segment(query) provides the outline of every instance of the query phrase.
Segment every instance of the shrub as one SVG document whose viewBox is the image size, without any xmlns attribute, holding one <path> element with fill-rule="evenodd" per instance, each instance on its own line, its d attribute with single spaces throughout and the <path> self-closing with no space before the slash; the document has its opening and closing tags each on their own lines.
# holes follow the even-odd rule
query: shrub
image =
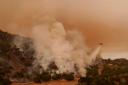
<svg viewBox="0 0 128 85">
<path fill-rule="evenodd" d="M 70 81 L 74 80 L 74 74 L 72 73 L 68 73 L 70 74 L 64 74 L 63 76 L 65 80 Z"/>
<path fill-rule="evenodd" d="M 8 79 L 3 79 L 1 76 L 0 79 L 0 85 L 11 85 L 11 81 Z"/>
<path fill-rule="evenodd" d="M 41 80 L 45 82 L 46 82 L 51 80 L 51 76 L 50 73 L 47 72 L 43 72 L 40 76 Z"/>
<path fill-rule="evenodd" d="M 57 80 L 61 79 L 62 75 L 61 77 L 61 74 L 54 74 L 52 77 L 53 80 Z"/>
</svg>

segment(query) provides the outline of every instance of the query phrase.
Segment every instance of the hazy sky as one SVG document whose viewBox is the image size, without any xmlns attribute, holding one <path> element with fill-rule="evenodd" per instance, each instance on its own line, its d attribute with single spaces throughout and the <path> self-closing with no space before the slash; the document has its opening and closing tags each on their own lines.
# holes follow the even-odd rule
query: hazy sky
<svg viewBox="0 0 128 85">
<path fill-rule="evenodd" d="M 35 20 L 36 22 L 36 18 L 40 18 L 45 15 L 49 15 L 54 17 L 58 20 L 62 22 L 66 28 L 71 29 L 77 29 L 81 31 L 85 37 L 88 45 L 92 47 L 93 47 L 99 43 L 99 42 L 103 42 L 104 44 L 103 52 L 128 52 L 128 37 L 127 39 L 128 33 L 128 0 L 0 0 L 0 26 L 6 28 L 1 28 L 1 29 L 14 33 L 18 33 L 26 35 L 30 35 L 31 33 L 31 23 L 32 25 Z"/>
</svg>

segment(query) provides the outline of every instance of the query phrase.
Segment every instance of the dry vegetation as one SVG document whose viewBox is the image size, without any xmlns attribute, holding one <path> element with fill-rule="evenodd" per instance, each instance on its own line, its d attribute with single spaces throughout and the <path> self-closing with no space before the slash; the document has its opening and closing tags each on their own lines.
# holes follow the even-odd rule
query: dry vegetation
<svg viewBox="0 0 128 85">
<path fill-rule="evenodd" d="M 28 68 L 30 69 L 33 58 L 34 50 L 27 50 L 31 46 L 29 46 L 31 42 L 32 43 L 30 39 L 27 39 L 29 41 L 25 43 L 24 47 L 24 51 L 21 52 L 12 42 L 13 38 L 17 35 L 12 35 L 5 32 L 0 31 L 0 85 L 9 85 L 11 84 L 10 80 L 14 80 L 18 82 L 37 82 L 35 83 L 12 83 L 12 85 L 128 85 L 128 60 L 124 59 L 118 59 L 114 60 L 106 59 L 107 60 L 101 59 L 102 58 L 97 59 L 95 64 L 87 68 L 87 74 L 86 78 L 81 77 L 79 80 L 74 80 L 74 76 L 73 78 L 72 73 L 70 74 L 66 74 L 56 75 L 53 77 L 50 76 L 49 73 L 45 72 L 42 74 L 38 74 L 36 73 L 32 75 L 29 75 L 27 74 Z M 55 66 L 51 66 L 52 69 Z M 63 80 L 65 79 L 69 81 L 67 81 Z M 27 59 L 25 58 L 27 55 Z M 19 35 L 18 37 L 20 37 Z M 23 38 L 25 39 L 27 38 Z M 30 43 L 28 44 L 26 43 Z"/>
</svg>

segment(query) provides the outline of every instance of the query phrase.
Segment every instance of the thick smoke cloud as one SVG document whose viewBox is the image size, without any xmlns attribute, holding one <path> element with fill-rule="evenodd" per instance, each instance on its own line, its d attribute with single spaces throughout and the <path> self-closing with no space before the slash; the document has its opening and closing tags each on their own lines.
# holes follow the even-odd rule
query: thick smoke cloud
<svg viewBox="0 0 128 85">
<path fill-rule="evenodd" d="M 89 51 L 85 43 L 85 41 L 82 35 L 79 31 L 73 30 L 66 30 L 63 24 L 52 17 L 47 16 L 43 17 L 36 21 L 39 23 L 33 24 L 31 38 L 33 40 L 34 44 L 34 46 L 33 46 L 36 52 L 34 56 L 35 58 L 34 62 L 33 63 L 33 69 L 37 68 L 36 69 L 36 71 L 41 72 L 50 70 L 49 65 L 54 62 L 58 69 L 53 71 L 54 72 L 62 74 L 63 73 L 73 73 L 76 75 L 86 76 L 86 71 L 85 67 L 90 66 L 88 65 L 92 64 L 100 50 L 101 47 L 97 48 L 94 52 L 89 55 L 88 52 Z M 24 39 L 17 37 L 14 39 L 14 43 L 22 52 L 23 48 L 23 44 L 27 41 L 24 41 Z M 37 67 L 40 66 L 39 68 Z"/>
<path fill-rule="evenodd" d="M 0 3 L 1 7 L 0 12 L 1 12 L 0 21 L 0 26 L 2 30 L 12 33 L 24 36 L 30 37 L 33 39 L 36 52 L 35 56 L 35 60 L 33 64 L 35 68 L 38 64 L 42 67 L 41 71 L 46 70 L 48 69 L 48 65 L 53 62 L 57 65 L 58 69 L 57 73 L 63 73 L 67 72 L 68 73 L 72 72 L 76 74 L 81 74 L 79 75 L 84 76 L 86 75 L 86 71 L 85 67 L 92 63 L 92 62 L 95 58 L 95 57 L 98 52 L 96 51 L 93 55 L 89 55 L 87 54 L 88 50 L 82 37 L 81 33 L 77 32 L 79 31 L 70 30 L 68 30 L 73 28 L 71 28 L 67 29 L 62 22 L 65 22 L 65 18 L 68 23 L 72 24 L 73 23 L 77 23 L 76 21 L 82 20 L 86 19 L 80 16 L 89 15 L 85 13 L 87 12 L 82 12 L 88 10 L 84 8 L 84 1 L 73 0 L 73 4 L 72 5 L 72 1 L 66 1 L 68 2 L 56 0 L 53 1 L 49 0 L 27 0 L 29 1 L 23 0 L 12 0 L 14 1 L 7 0 L 10 2 L 4 1 L 6 0 L 1 0 Z M 21 39 L 15 39 L 14 42 L 22 51 L 22 43 L 25 42 Z M 44 16 L 48 16 L 49 17 L 44 17 Z M 80 7 L 78 6 L 82 6 L 82 8 Z M 73 11 L 74 15 L 72 13 Z"/>
<path fill-rule="evenodd" d="M 81 75 L 81 76 L 85 76 L 86 72 L 86 71 L 85 67 L 92 63 L 90 60 L 92 58 L 88 56 L 90 55 L 87 55 L 87 47 L 86 47 L 83 39 L 81 35 L 78 31 L 73 31 L 65 30 L 65 29 L 62 23 L 57 21 L 53 19 L 48 17 L 44 17 L 42 21 L 44 23 L 41 23 L 33 27 L 33 34 L 34 44 L 36 49 L 36 53 L 35 57 L 36 59 L 34 63 L 35 66 L 33 67 L 37 66 L 37 64 L 41 66 L 42 68 L 42 72 L 43 70 L 45 71 L 49 69 L 49 66 L 53 61 L 58 68 L 57 72 L 62 73 L 77 73 Z M 76 69 L 77 67 L 78 71 Z"/>
</svg>

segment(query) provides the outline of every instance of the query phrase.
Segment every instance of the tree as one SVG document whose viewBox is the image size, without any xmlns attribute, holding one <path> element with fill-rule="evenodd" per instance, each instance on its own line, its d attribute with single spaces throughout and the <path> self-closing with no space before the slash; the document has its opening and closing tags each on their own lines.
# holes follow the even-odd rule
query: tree
<svg viewBox="0 0 128 85">
<path fill-rule="evenodd" d="M 64 74 L 63 77 L 65 80 L 70 81 L 74 80 L 74 74 L 72 73 L 67 73 L 69 74 Z"/>
<path fill-rule="evenodd" d="M 0 76 L 0 85 L 11 85 L 11 81 L 9 79 L 5 79 Z"/>
<path fill-rule="evenodd" d="M 41 73 L 40 77 L 42 81 L 47 82 L 51 80 L 51 76 L 49 72 L 45 72 Z"/>
</svg>

